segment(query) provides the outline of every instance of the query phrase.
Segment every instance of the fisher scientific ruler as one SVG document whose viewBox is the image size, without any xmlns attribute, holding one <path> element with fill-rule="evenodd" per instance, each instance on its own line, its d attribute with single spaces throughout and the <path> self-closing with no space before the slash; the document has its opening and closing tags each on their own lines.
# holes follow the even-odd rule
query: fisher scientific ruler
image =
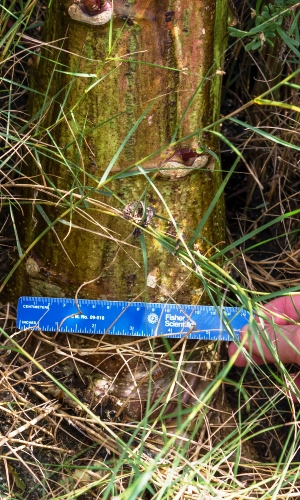
<svg viewBox="0 0 300 500">
<path fill-rule="evenodd" d="M 180 338 L 187 335 L 189 339 L 218 340 L 233 340 L 243 326 L 248 323 L 249 315 L 247 311 L 236 307 L 225 307 L 203 306 L 173 304 L 95 300 L 63 298 L 27 297 L 23 296 L 18 300 L 17 327 L 22 330 L 30 329 L 46 331 L 88 334 L 102 334 L 136 336 L 146 337 L 165 336 L 169 338 Z"/>
</svg>

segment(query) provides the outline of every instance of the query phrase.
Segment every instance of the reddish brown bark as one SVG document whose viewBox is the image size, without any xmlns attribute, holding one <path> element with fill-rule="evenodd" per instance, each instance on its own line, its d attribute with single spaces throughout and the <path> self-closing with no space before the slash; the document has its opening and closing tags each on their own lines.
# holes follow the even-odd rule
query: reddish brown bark
<svg viewBox="0 0 300 500">
<path fill-rule="evenodd" d="M 122 215 L 124 208 L 142 199 L 148 207 L 154 207 L 155 213 L 150 226 L 160 233 L 187 242 L 215 196 L 221 181 L 221 170 L 212 155 L 197 152 L 198 148 L 210 149 L 217 153 L 219 145 L 214 135 L 202 132 L 202 128 L 212 124 L 218 118 L 221 78 L 219 69 L 222 65 L 226 42 L 227 0 L 201 0 L 188 3 L 182 0 L 147 0 L 129 1 L 115 0 L 111 44 L 110 39 L 110 23 L 98 26 L 72 20 L 68 14 L 69 1 L 52 0 L 45 29 L 47 41 L 63 39 L 61 50 L 45 47 L 36 78 L 36 87 L 41 95 L 34 94 L 33 115 L 44 106 L 39 135 L 41 143 L 47 140 L 50 145 L 46 155 L 39 154 L 42 164 L 43 175 L 36 169 L 35 183 L 55 186 L 57 198 L 46 198 L 56 204 L 52 208 L 42 205 L 50 221 L 60 220 L 33 249 L 27 269 L 27 280 L 19 280 L 26 294 L 74 296 L 80 286 L 80 297 L 119 300 L 143 300 L 165 302 L 171 298 L 180 302 L 197 303 L 203 294 L 201 282 L 151 235 L 146 236 L 148 276 L 145 276 L 143 256 L 139 240 L 133 237 L 131 219 Z M 52 350 L 48 363 L 57 362 L 57 343 L 61 344 L 61 352 L 76 352 L 75 372 L 79 368 L 90 382 L 87 392 L 97 393 L 100 402 L 120 408 L 131 392 L 135 402 L 127 404 L 127 414 L 132 418 L 139 418 L 144 406 L 150 378 L 154 400 L 163 393 L 174 377 L 174 363 L 169 360 L 161 364 L 162 345 L 152 345 L 155 369 L 150 376 L 150 361 L 141 354 L 149 351 L 149 343 L 124 345 L 129 339 L 107 336 L 102 340 L 59 335 L 53 340 L 49 337 L 39 350 L 38 356 Z M 219 200 L 194 248 L 209 256 L 224 239 L 224 220 L 223 201 Z M 114 161 L 111 173 L 118 173 L 130 166 L 137 173 L 139 164 L 148 169 L 154 188 L 143 175 L 111 180 L 103 174 L 128 133 L 135 125 L 150 103 L 154 103 Z M 207 363 L 182 364 L 181 375 L 192 399 L 206 385 Z M 46 225 L 36 209 L 34 215 L 39 221 L 33 230 L 36 220 L 31 215 L 25 222 L 27 246 Z M 193 343 L 194 358 L 206 360 L 212 355 L 206 350 L 196 350 Z M 70 358 L 60 366 L 62 377 L 70 373 Z M 104 187 L 101 178 L 115 195 L 108 197 L 99 193 Z M 69 212 L 65 202 L 72 193 L 73 208 Z M 74 205 L 84 195 L 89 204 Z M 180 388 L 178 384 L 171 392 L 175 398 Z M 176 222 L 179 232 L 170 217 L 170 213 Z M 62 154 L 57 154 L 57 144 Z"/>
</svg>

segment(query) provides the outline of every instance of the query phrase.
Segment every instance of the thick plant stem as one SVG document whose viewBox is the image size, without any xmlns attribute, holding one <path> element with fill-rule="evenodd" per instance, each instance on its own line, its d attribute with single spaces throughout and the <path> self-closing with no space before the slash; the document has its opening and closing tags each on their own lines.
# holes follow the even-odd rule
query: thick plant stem
<svg viewBox="0 0 300 500">
<path fill-rule="evenodd" d="M 87 18 L 74 20 L 69 14 L 70 2 L 53 0 L 49 8 L 45 27 L 46 45 L 34 78 L 36 91 L 31 98 L 32 116 L 36 118 L 34 132 L 41 144 L 48 144 L 47 150 L 37 147 L 35 154 L 35 182 L 53 189 L 51 196 L 39 195 L 31 214 L 26 213 L 24 241 L 26 246 L 37 240 L 17 289 L 24 294 L 97 298 L 112 300 L 146 300 L 152 302 L 166 302 L 171 299 L 184 303 L 198 303 L 204 292 L 198 278 L 184 267 L 176 255 L 176 245 L 173 254 L 162 244 L 168 237 L 184 246 L 205 214 L 221 183 L 220 164 L 214 159 L 220 150 L 215 136 L 204 129 L 219 117 L 222 69 L 227 37 L 227 0 L 201 0 L 188 3 L 182 0 L 130 1 L 114 0 L 112 20 L 100 25 L 92 24 L 93 13 L 102 14 L 110 2 L 103 3 L 94 1 L 77 4 Z M 103 341 L 71 337 L 61 339 L 62 349 L 69 345 L 90 357 L 87 365 L 95 367 L 91 383 L 93 394 L 123 400 L 132 395 L 135 402 L 127 405 L 128 414 L 135 418 L 140 417 L 148 389 L 150 364 L 141 354 L 149 350 L 149 345 L 137 343 L 133 353 L 132 347 L 120 348 L 129 339 L 107 336 Z M 219 199 L 193 249 L 209 257 L 224 240 L 224 200 Z M 175 363 L 162 364 L 156 360 L 151 377 L 155 395 L 161 397 L 172 378 Z M 195 383 L 208 368 L 198 364 L 182 366 L 186 382 L 194 396 L 197 392 Z M 55 220 L 55 224 L 39 242 L 37 235 Z M 175 390 L 168 397 L 175 399 L 180 391 Z M 161 351 L 157 343 L 150 348 Z M 139 217 L 135 207 L 141 207 Z M 136 229 L 133 223 L 143 227 Z"/>
</svg>

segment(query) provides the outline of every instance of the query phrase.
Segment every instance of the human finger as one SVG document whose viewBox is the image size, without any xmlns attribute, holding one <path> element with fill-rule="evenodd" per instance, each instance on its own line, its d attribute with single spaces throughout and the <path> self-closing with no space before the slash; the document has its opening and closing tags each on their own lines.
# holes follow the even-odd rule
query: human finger
<svg viewBox="0 0 300 500">
<path fill-rule="evenodd" d="M 299 321 L 300 317 L 300 294 L 290 294 L 292 295 L 281 296 L 271 301 L 267 304 L 265 306 L 261 306 L 261 310 L 264 316 L 271 319 L 273 323 L 280 325 L 284 325 L 294 321 Z"/>
<path fill-rule="evenodd" d="M 253 361 L 258 364 L 273 363 L 279 358 L 282 363 L 295 363 L 300 365 L 300 325 L 291 324 L 287 325 L 282 325 L 279 327 L 275 327 L 269 324 L 265 324 L 264 331 L 264 338 L 262 335 L 254 334 L 247 324 L 241 331 L 240 338 L 241 342 L 244 338 L 244 346 Z M 237 366 L 244 366 L 248 363 L 247 358 L 241 351 L 233 363 Z M 231 343 L 228 350 L 229 357 L 234 356 L 239 349 L 236 344 Z M 245 340 L 244 335 L 248 335 Z"/>
</svg>

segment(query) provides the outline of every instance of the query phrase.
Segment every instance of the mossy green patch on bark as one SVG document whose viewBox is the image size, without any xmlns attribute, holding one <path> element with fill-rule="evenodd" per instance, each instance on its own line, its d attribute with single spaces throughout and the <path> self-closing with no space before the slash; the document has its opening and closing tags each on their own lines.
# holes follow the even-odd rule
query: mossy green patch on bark
<svg viewBox="0 0 300 500">
<path fill-rule="evenodd" d="M 190 19 L 190 13 L 189 9 L 184 9 L 183 18 L 183 31 L 187 37 L 189 33 Z"/>
<path fill-rule="evenodd" d="M 222 181 L 220 169 L 214 170 L 214 159 L 182 177 L 160 178 L 161 161 L 184 148 L 194 152 L 200 141 L 218 154 L 219 144 L 214 136 L 204 131 L 219 115 L 221 78 L 216 73 L 225 53 L 227 5 L 226 0 L 201 0 L 188 4 L 182 0 L 159 2 L 114 0 L 111 46 L 109 24 L 95 28 L 68 18 L 69 0 L 53 0 L 48 10 L 46 25 L 46 42 L 57 40 L 57 49 L 49 46 L 44 48 L 35 81 L 35 93 L 31 100 L 32 115 L 42 117 L 34 135 L 41 164 L 38 169 L 34 161 L 27 176 L 43 187 L 33 205 L 20 220 L 24 249 L 32 245 L 29 257 L 33 275 L 19 273 L 19 292 L 51 295 L 92 299 L 135 300 L 166 303 L 170 301 L 193 304 L 207 301 L 203 294 L 204 287 L 191 261 L 186 267 L 177 252 L 180 241 L 187 244 L 215 198 Z M 92 405 L 123 409 L 129 420 L 140 418 L 147 400 L 150 380 L 154 395 L 166 393 L 174 379 L 174 365 L 179 382 L 170 396 L 171 402 L 168 411 L 177 411 L 179 403 L 193 404 L 210 383 L 213 344 L 194 343 L 185 355 L 192 361 L 181 365 L 185 381 L 177 371 L 177 360 L 181 347 L 167 359 L 165 346 L 158 340 L 133 343 L 126 349 L 127 338 L 107 335 L 101 338 L 55 334 L 55 351 L 49 352 L 52 347 L 40 340 L 32 349 L 50 366 L 60 366 L 62 377 L 73 372 L 88 375 L 91 382 L 85 392 Z M 225 239 L 224 205 L 221 197 L 216 204 L 192 249 L 208 258 Z M 131 221 L 123 217 L 124 206 L 141 201 L 156 212 L 141 238 Z M 143 118 L 126 145 L 123 141 L 144 113 Z M 68 353 L 73 347 L 76 351 L 76 367 Z M 68 355 L 57 361 L 67 345 Z M 147 176 L 137 169 L 140 164 L 147 172 Z M 135 398 L 126 402 L 131 390 Z M 102 394 L 110 378 L 107 393 Z M 139 355 L 147 350 L 146 358 Z M 178 144 L 169 144 L 176 138 Z M 157 360 L 158 366 L 151 372 Z"/>
<path fill-rule="evenodd" d="M 58 221 L 34 249 L 38 261 L 56 281 L 60 279 L 63 292 L 72 296 L 83 282 L 92 281 L 82 289 L 83 296 L 121 299 L 132 298 L 142 293 L 151 300 L 161 300 L 172 292 L 176 281 L 177 297 L 186 302 L 197 300 L 191 291 L 198 288 L 195 278 L 186 282 L 187 275 L 179 261 L 148 235 L 146 245 L 149 273 L 158 268 L 158 286 L 147 291 L 144 264 L 140 241 L 132 236 L 133 226 L 113 211 L 121 213 L 126 204 L 145 198 L 146 203 L 154 207 L 157 214 L 152 223 L 156 231 L 178 237 L 162 201 L 166 203 L 181 231 L 189 238 L 208 208 L 221 182 L 220 172 L 203 171 L 188 174 L 183 180 L 171 181 L 160 179 L 153 174 L 151 178 L 161 196 L 151 186 L 142 174 L 107 183 L 109 197 L 105 196 L 102 188 L 96 190 L 98 183 L 113 158 L 112 173 L 120 172 L 129 165 L 140 164 L 156 173 L 160 160 L 160 156 L 143 162 L 144 158 L 169 145 L 171 140 L 184 138 L 192 133 L 197 135 L 178 146 L 198 147 L 199 142 L 218 153 L 218 141 L 210 134 L 202 134 L 201 129 L 217 118 L 220 102 L 221 77 L 214 72 L 222 65 L 226 42 L 227 1 L 223 0 L 214 3 L 203 1 L 202 9 L 192 3 L 188 10 L 182 1 L 169 1 L 166 9 L 162 4 L 130 3 L 131 22 L 125 22 L 117 9 L 125 10 L 122 2 L 114 1 L 112 52 L 109 52 L 109 26 L 91 27 L 67 18 L 68 1 L 53 0 L 46 23 L 47 40 L 60 38 L 66 33 L 61 49 L 53 50 L 50 58 L 46 49 L 43 53 L 34 87 L 41 93 L 32 99 L 32 113 L 37 113 L 49 100 L 54 99 L 42 121 L 43 129 L 51 129 L 51 135 L 44 138 L 49 144 L 49 153 L 42 158 L 42 167 L 48 180 L 58 191 L 54 209 L 44 208 L 50 221 Z M 205 253 L 224 240 L 224 206 L 221 198 L 208 221 L 198 242 L 199 248 Z M 46 222 L 35 209 L 34 217 L 39 221 L 36 226 L 31 216 L 31 230 L 26 232 L 26 246 L 45 228 Z M 150 102 L 154 104 L 119 155 L 115 156 L 120 146 Z M 85 200 L 78 206 L 73 205 L 79 200 L 74 196 L 91 196 L 92 203 Z M 60 22 L 56 18 L 55 12 L 65 13 Z M 60 215 L 67 209 L 67 201 L 70 205 L 69 212 L 60 219 Z M 47 75 L 47 81 L 41 75 Z"/>
</svg>

